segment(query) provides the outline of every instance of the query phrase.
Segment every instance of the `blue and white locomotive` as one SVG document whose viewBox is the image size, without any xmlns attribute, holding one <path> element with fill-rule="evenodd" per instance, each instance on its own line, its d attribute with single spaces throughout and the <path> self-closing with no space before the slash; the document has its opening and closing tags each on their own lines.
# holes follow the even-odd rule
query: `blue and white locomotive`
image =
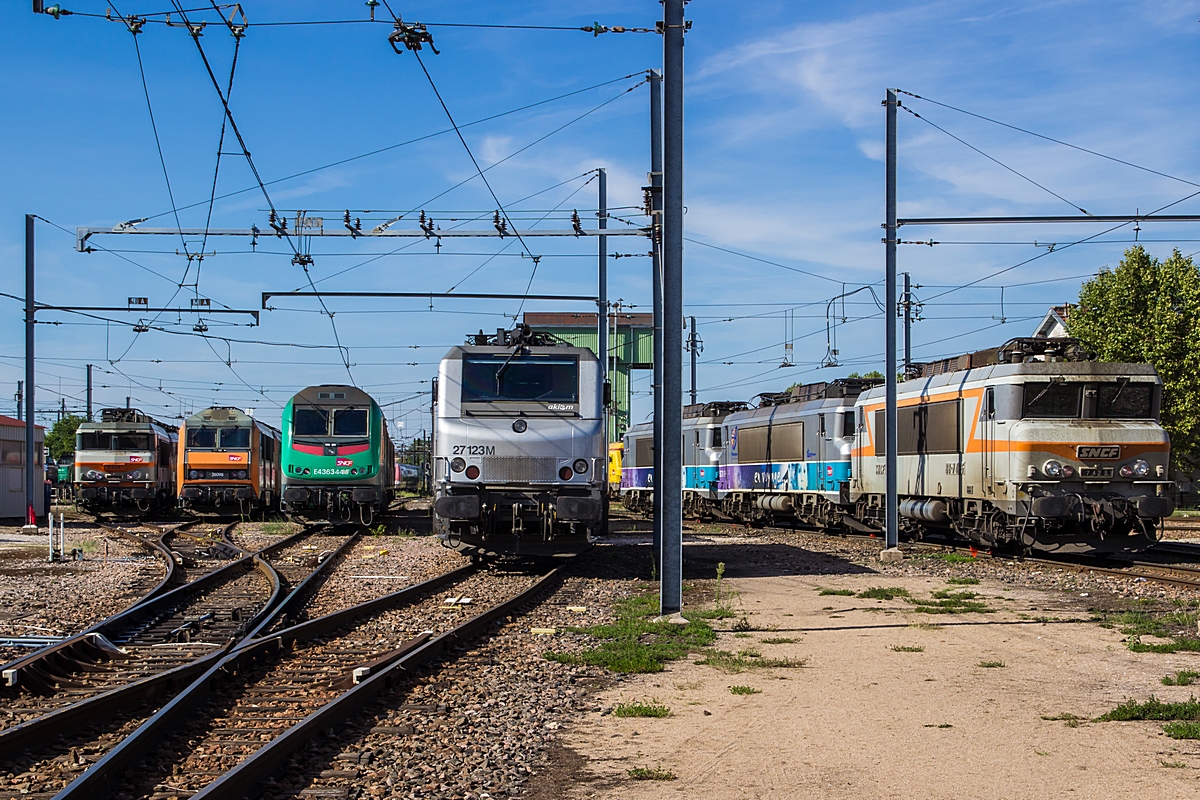
<svg viewBox="0 0 1200 800">
<path fill-rule="evenodd" d="M 682 432 L 683 478 L 683 513 L 688 516 L 716 515 L 720 513 L 720 472 L 726 445 L 724 422 L 729 415 L 747 410 L 750 406 L 743 402 L 722 401 L 685 406 L 683 410 Z M 621 490 L 622 502 L 627 509 L 646 512 L 652 510 L 653 470 L 653 422 L 645 422 L 628 429 L 624 438 Z"/>
</svg>

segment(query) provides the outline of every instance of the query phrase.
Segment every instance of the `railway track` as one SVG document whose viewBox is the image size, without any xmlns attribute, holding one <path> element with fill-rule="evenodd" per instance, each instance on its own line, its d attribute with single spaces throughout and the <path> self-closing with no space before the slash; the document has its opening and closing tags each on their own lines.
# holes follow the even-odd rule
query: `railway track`
<svg viewBox="0 0 1200 800">
<path fill-rule="evenodd" d="M 266 608 L 255 617 L 247 619 L 247 625 L 252 625 L 243 637 L 215 652 L 201 653 L 185 664 L 80 700 L 0 732 L 0 771 L 36 777 L 39 784 L 29 796 L 49 796 L 114 747 L 141 722 L 158 710 L 161 704 L 235 647 L 250 642 L 278 620 L 292 612 L 290 607 L 304 604 L 306 591 L 310 593 L 328 575 L 341 556 L 354 545 L 358 536 L 342 537 L 338 545 L 297 584 L 277 606 Z M 261 551 L 254 560 L 266 564 L 266 559 L 288 562 L 303 556 L 309 536 L 320 536 L 305 530 Z M 282 590 L 288 579 L 277 579 L 272 584 Z M 57 777 L 57 787 L 47 789 L 46 782 L 54 783 Z"/>
<path fill-rule="evenodd" d="M 120 796 L 163 797 L 238 797 L 251 795 L 312 736 L 349 718 L 405 671 L 447 654 L 546 590 L 557 575 L 554 571 L 541 575 L 490 572 L 468 565 L 387 595 L 260 637 L 250 637 L 214 663 L 185 689 L 55 796 L 62 799 Z M 61 783 L 72 776 L 71 768 L 60 773 Z M 471 601 L 446 603 L 446 595 Z"/>
</svg>

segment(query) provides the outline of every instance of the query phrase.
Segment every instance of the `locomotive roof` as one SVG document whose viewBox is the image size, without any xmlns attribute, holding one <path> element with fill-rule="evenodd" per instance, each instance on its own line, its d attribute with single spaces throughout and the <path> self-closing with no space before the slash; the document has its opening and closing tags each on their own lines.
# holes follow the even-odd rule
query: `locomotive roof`
<svg viewBox="0 0 1200 800">
<path fill-rule="evenodd" d="M 1160 383 L 1159 376 L 1151 364 L 1140 364 L 1082 361 L 1078 362 L 1060 361 L 1053 362 L 1027 361 L 1022 363 L 999 364 L 939 374 L 925 378 L 911 379 L 898 384 L 898 392 L 902 395 L 909 395 L 916 391 L 924 392 L 946 387 L 956 387 L 985 382 L 998 383 L 1018 382 L 1025 377 L 1038 381 L 1059 377 L 1070 382 L 1086 382 L 1090 380 L 1108 380 L 1125 377 L 1140 383 Z M 878 386 L 860 396 L 865 400 L 882 399 L 886 387 Z"/>
<path fill-rule="evenodd" d="M 796 403 L 789 403 L 778 405 L 767 405 L 729 415 L 726 419 L 727 423 L 741 422 L 759 419 L 803 416 L 828 410 L 853 407 L 855 403 L 855 397 L 826 397 L 826 398 Z"/>
<path fill-rule="evenodd" d="M 189 427 L 230 425 L 248 427 L 255 425 L 262 429 L 278 433 L 276 429 L 240 409 L 232 407 L 210 407 L 187 417 L 184 424 Z"/>
<path fill-rule="evenodd" d="M 374 399 L 368 394 L 357 387 L 337 384 L 309 386 L 296 394 L 289 402 L 293 403 L 298 402 L 313 406 L 325 406 L 336 407 L 349 405 L 364 406 L 370 406 L 375 404 Z"/>
<path fill-rule="evenodd" d="M 176 426 L 160 421 L 149 416 L 137 409 L 125 408 L 100 409 L 100 419 L 96 421 L 86 421 L 80 424 L 79 429 L 85 431 L 136 431 L 157 428 L 165 432 L 173 433 L 178 430 Z"/>
<path fill-rule="evenodd" d="M 522 355 L 556 356 L 577 356 L 583 361 L 599 361 L 592 349 L 565 345 L 554 346 L 528 346 L 522 347 Z M 461 360 L 464 355 L 500 355 L 507 356 L 512 355 L 514 347 L 501 347 L 490 345 L 457 345 L 450 348 L 442 360 Z"/>
</svg>

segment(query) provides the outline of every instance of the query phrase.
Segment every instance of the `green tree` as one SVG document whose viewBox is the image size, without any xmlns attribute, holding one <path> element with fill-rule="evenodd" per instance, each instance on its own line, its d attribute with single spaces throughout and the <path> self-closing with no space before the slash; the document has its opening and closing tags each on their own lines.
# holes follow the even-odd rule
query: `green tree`
<svg viewBox="0 0 1200 800">
<path fill-rule="evenodd" d="M 1177 469 L 1191 471 L 1200 467 L 1200 270 L 1190 257 L 1183 257 L 1177 249 L 1164 262 L 1152 257 L 1140 245 L 1128 249 L 1115 270 L 1106 268 L 1080 288 L 1080 307 L 1071 312 L 1067 329 L 1103 361 L 1153 364 L 1164 382 L 1161 422 L 1172 439 L 1172 459 Z"/>
<path fill-rule="evenodd" d="M 50 455 L 55 461 L 73 454 L 75 450 L 76 432 L 80 424 L 84 422 L 83 416 L 69 415 L 58 420 L 53 426 L 45 438 L 45 444 L 49 449 Z"/>
<path fill-rule="evenodd" d="M 857 372 L 850 373 L 847 377 L 852 378 L 881 379 L 885 377 L 883 373 L 877 370 L 873 370 L 861 375 Z"/>
</svg>

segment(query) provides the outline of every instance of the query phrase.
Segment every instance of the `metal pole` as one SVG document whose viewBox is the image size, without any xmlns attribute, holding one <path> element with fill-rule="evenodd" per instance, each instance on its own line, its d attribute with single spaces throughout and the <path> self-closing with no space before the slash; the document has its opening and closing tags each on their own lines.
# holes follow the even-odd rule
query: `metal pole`
<svg viewBox="0 0 1200 800">
<path fill-rule="evenodd" d="M 26 526 L 36 528 L 35 500 L 37 491 L 41 490 L 41 481 L 37 481 L 35 442 L 35 356 L 34 348 L 35 338 L 35 268 L 34 215 L 26 214 L 25 219 L 25 429 L 25 472 Z"/>
<path fill-rule="evenodd" d="M 23 381 L 17 381 L 16 404 L 16 416 L 19 421 L 23 421 Z"/>
<path fill-rule="evenodd" d="M 93 405 L 93 365 L 89 364 L 86 367 L 86 421 L 92 421 Z"/>
<path fill-rule="evenodd" d="M 604 428 L 606 445 L 610 441 L 609 424 L 609 407 L 606 390 L 609 379 L 609 345 L 607 283 L 607 261 L 606 256 L 607 236 L 602 233 L 598 237 L 598 353 L 601 369 L 600 391 L 602 392 Z M 600 168 L 598 172 L 598 227 L 602 231 L 607 229 L 607 180 L 606 169 Z"/>
<path fill-rule="evenodd" d="M 664 0 L 663 227 L 663 414 L 662 421 L 663 471 L 656 479 L 662 491 L 662 524 L 660 610 L 661 616 L 678 615 L 682 606 L 682 418 L 683 243 L 684 0 Z"/>
<path fill-rule="evenodd" d="M 912 305 L 910 276 L 909 272 L 904 272 L 904 290 L 902 303 L 904 311 L 904 376 L 906 380 L 910 374 L 912 362 L 911 351 L 911 339 Z"/>
<path fill-rule="evenodd" d="M 886 381 L 885 438 L 886 501 L 885 538 L 886 549 L 895 552 L 898 546 L 897 450 L 898 446 L 897 421 L 896 285 L 897 211 L 896 207 L 897 113 L 897 95 L 889 88 L 886 95 L 886 164 L 885 168 L 886 242 L 886 296 L 885 300 L 886 340 L 885 377 Z"/>
<path fill-rule="evenodd" d="M 650 92 L 651 171 L 649 175 L 651 207 L 652 245 L 652 318 L 653 369 L 652 374 L 653 406 L 653 461 L 652 510 L 653 554 L 656 564 L 660 564 L 662 524 L 662 511 L 659 478 L 662 474 L 663 364 L 662 273 L 661 254 L 662 232 L 662 123 L 661 72 L 653 69 L 648 72 Z M 634 454 L 624 454 L 629 458 Z"/>
<path fill-rule="evenodd" d="M 694 406 L 697 402 L 697 378 L 696 374 L 697 360 L 697 345 L 696 322 L 695 316 L 689 316 L 690 332 L 688 340 L 688 349 L 690 353 L 690 403 Z"/>
</svg>

